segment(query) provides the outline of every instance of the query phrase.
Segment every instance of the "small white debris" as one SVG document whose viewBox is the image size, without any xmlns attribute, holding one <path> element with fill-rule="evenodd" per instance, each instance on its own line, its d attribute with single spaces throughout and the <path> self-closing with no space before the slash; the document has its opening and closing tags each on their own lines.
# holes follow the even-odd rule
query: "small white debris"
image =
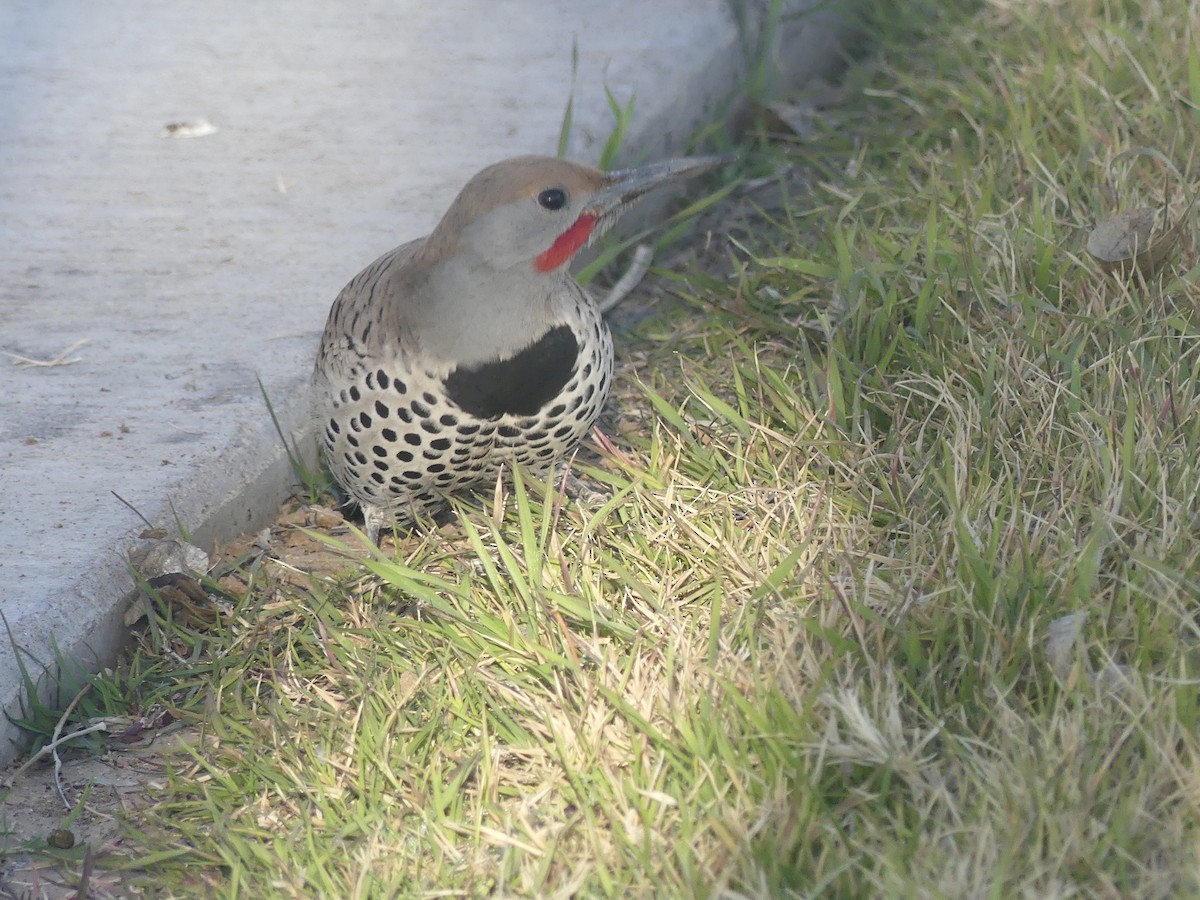
<svg viewBox="0 0 1200 900">
<path fill-rule="evenodd" d="M 165 125 L 162 134 L 163 138 L 192 138 L 208 136 L 217 132 L 217 127 L 205 119 L 201 118 L 190 121 L 171 122 Z"/>
<path fill-rule="evenodd" d="M 1070 676 L 1075 656 L 1075 649 L 1080 640 L 1088 615 L 1086 609 L 1058 618 L 1050 623 L 1046 643 L 1046 654 L 1052 670 L 1059 677 L 1065 679 Z M 1089 682 L 1109 688 L 1121 688 L 1129 685 L 1132 669 L 1108 659 L 1099 671 L 1093 671 L 1085 661 L 1083 670 Z"/>
<path fill-rule="evenodd" d="M 1050 623 L 1046 643 L 1046 653 L 1052 670 L 1061 678 L 1065 678 L 1069 675 L 1074 656 L 1073 649 L 1088 616 L 1086 610 L 1060 617 Z"/>
<path fill-rule="evenodd" d="M 271 527 L 263 528 L 257 535 L 254 542 L 255 546 L 264 551 L 270 551 L 272 542 L 272 536 Z"/>
</svg>

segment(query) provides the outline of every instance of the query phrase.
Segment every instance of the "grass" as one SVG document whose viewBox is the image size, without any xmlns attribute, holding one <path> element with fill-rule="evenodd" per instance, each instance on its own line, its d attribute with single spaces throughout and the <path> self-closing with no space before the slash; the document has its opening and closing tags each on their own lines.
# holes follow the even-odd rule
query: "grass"
<svg viewBox="0 0 1200 900">
<path fill-rule="evenodd" d="M 819 138 L 760 138 L 745 150 L 742 186 L 709 216 L 716 247 L 659 273 L 666 299 L 623 337 L 613 446 L 583 472 L 613 493 L 609 502 L 582 508 L 519 478 L 507 494 L 336 574 L 294 572 L 258 552 L 217 573 L 221 600 L 201 622 L 160 605 L 158 628 L 132 663 L 143 703 L 164 702 L 205 735 L 131 824 L 132 858 L 164 891 L 232 896 L 1189 896 L 1198 894 L 1200 661 L 1196 601 L 1200 584 L 1200 291 L 1190 243 L 1150 282 L 1105 277 L 1082 250 L 1090 226 L 1120 208 L 1162 202 L 1164 173 L 1151 159 L 1113 167 L 1125 150 L 1152 147 L 1179 166 L 1169 203 L 1180 212 L 1196 189 L 1200 110 L 1200 11 L 1179 2 L 1005 2 L 963 10 L 932 3 L 875 25 L 878 53 L 847 75 L 847 101 L 822 114 Z M 1049 649 L 1052 623 L 1073 623 L 1066 653 Z"/>
</svg>

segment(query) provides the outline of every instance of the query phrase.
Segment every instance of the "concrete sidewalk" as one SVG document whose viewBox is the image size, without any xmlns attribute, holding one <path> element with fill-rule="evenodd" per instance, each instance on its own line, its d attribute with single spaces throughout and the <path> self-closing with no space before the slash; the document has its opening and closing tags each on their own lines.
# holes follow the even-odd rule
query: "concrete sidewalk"
<svg viewBox="0 0 1200 900">
<path fill-rule="evenodd" d="M 132 583 L 125 559 L 146 525 L 113 495 L 117 493 L 157 526 L 174 530 L 176 515 L 200 545 L 262 525 L 287 495 L 292 476 L 258 390 L 260 376 L 287 431 L 302 434 L 307 383 L 320 330 L 336 292 L 363 266 L 394 245 L 427 232 L 468 177 L 491 161 L 522 152 L 554 153 L 572 81 L 572 41 L 579 47 L 571 157 L 594 163 L 612 126 L 604 86 L 623 103 L 637 95 L 624 162 L 679 153 L 694 130 L 714 117 L 746 77 L 744 47 L 757 45 L 767 3 L 697 0 L 524 3 L 292 0 L 245 4 L 222 0 L 104 4 L 0 0 L 0 352 L 50 361 L 72 346 L 68 366 L 20 366 L 0 355 L 0 607 L 12 639 L 0 631 L 0 706 L 18 716 L 23 688 L 14 647 L 48 689 L 58 651 L 93 666 L 111 661 L 124 635 L 122 617 Z M 829 68 L 837 60 L 836 11 L 851 3 L 790 0 L 785 6 L 779 88 Z M 164 137 L 165 125 L 205 119 L 218 130 L 204 137 Z M 19 730 L 0 720 L 0 762 L 18 752 Z M 733 8 L 754 19 L 740 35 Z"/>
</svg>

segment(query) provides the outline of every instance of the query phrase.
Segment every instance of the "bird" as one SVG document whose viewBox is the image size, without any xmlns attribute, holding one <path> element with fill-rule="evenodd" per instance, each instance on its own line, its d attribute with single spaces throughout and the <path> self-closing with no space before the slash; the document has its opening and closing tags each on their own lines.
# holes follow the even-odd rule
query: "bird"
<svg viewBox="0 0 1200 900">
<path fill-rule="evenodd" d="M 382 528 L 408 526 L 443 507 L 451 495 L 493 482 L 502 466 L 516 466 L 544 476 L 590 432 L 610 393 L 614 367 L 613 338 L 596 304 L 570 272 L 570 262 L 617 221 L 632 203 L 654 188 L 705 173 L 731 160 L 724 156 L 685 157 L 607 172 L 553 156 L 518 156 L 487 166 L 466 183 L 431 233 L 387 252 L 356 275 L 335 298 L 322 335 L 313 376 L 314 414 L 325 460 L 336 482 L 362 509 L 367 538 L 377 545 Z"/>
</svg>

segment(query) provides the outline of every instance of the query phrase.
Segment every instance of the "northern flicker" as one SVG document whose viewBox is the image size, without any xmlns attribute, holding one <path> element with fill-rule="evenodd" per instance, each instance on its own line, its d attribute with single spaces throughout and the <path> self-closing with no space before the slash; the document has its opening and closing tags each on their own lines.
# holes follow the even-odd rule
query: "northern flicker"
<svg viewBox="0 0 1200 900">
<path fill-rule="evenodd" d="M 571 260 L 618 219 L 630 203 L 659 185 L 697 175 L 729 160 L 723 157 L 684 158 L 608 173 L 556 158 L 524 156 L 497 163 L 479 172 L 464 187 L 432 233 L 386 253 L 352 279 L 335 300 L 324 331 L 314 374 L 316 414 L 328 465 L 337 481 L 363 509 L 368 537 L 375 542 L 384 525 L 406 524 L 441 505 L 448 494 L 492 481 L 501 465 L 515 465 L 544 474 L 591 429 L 610 392 L 613 367 L 612 338 L 596 306 L 568 271 Z"/>
</svg>

